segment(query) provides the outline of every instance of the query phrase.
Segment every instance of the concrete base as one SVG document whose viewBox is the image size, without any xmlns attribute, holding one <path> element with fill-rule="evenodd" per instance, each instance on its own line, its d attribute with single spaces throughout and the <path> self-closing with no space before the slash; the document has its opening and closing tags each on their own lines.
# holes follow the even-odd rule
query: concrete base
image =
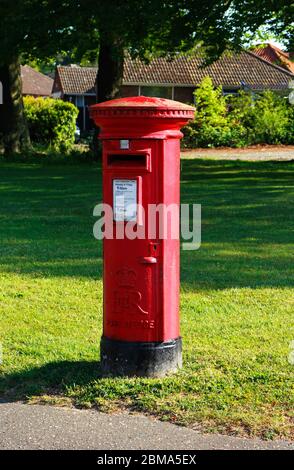
<svg viewBox="0 0 294 470">
<path fill-rule="evenodd" d="M 108 376 L 130 376 L 153 377 L 163 377 L 169 373 L 177 371 L 182 365 L 182 339 L 180 338 L 161 343 L 153 342 L 130 342 L 114 340 L 103 337 L 101 339 L 101 366 L 103 375 Z"/>
</svg>

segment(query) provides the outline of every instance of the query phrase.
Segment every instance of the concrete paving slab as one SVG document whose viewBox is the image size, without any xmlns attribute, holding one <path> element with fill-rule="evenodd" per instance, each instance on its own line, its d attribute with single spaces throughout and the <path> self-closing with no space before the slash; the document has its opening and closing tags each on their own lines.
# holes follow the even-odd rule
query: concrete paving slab
<svg viewBox="0 0 294 470">
<path fill-rule="evenodd" d="M 250 439 L 211 434 L 202 434 L 194 430 L 159 421 L 142 415 L 132 415 L 127 413 L 115 414 L 106 414 L 93 410 L 82 410 L 67 408 L 60 408 L 44 405 L 31 405 L 20 403 L 0 403 L 0 449 L 62 449 L 129 450 L 198 450 L 221 449 L 281 449 L 294 450 L 294 443 L 283 441 L 265 441 L 258 439 Z"/>
</svg>

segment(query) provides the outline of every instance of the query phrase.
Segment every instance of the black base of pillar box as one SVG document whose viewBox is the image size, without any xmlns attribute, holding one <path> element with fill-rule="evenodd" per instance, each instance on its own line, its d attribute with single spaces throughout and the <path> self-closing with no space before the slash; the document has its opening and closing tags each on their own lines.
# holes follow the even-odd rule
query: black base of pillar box
<svg viewBox="0 0 294 470">
<path fill-rule="evenodd" d="M 101 339 L 101 366 L 103 375 L 108 376 L 130 376 L 153 377 L 162 377 L 171 372 L 174 372 L 182 366 L 182 338 L 160 343 L 156 342 L 129 342 L 110 339 L 103 337 Z"/>
</svg>

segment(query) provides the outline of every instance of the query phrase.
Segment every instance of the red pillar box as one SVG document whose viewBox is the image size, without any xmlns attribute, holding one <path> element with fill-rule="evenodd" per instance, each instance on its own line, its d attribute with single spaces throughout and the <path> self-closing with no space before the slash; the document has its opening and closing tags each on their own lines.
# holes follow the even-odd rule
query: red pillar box
<svg viewBox="0 0 294 470">
<path fill-rule="evenodd" d="M 161 376 L 180 367 L 182 347 L 179 329 L 179 199 L 181 127 L 194 117 L 194 108 L 175 101 L 140 96 L 109 101 L 91 107 L 91 117 L 100 128 L 100 138 L 103 142 L 103 202 L 109 205 L 113 211 L 105 211 L 105 221 L 108 228 L 104 241 L 104 325 L 101 343 L 101 365 L 105 374 L 116 375 Z"/>
</svg>

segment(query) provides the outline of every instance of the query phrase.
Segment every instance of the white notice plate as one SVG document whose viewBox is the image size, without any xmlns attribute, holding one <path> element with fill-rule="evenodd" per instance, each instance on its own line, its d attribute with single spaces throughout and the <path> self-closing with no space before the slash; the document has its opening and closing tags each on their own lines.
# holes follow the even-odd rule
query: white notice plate
<svg viewBox="0 0 294 470">
<path fill-rule="evenodd" d="M 115 179 L 113 182 L 114 219 L 116 222 L 121 221 L 136 221 L 137 217 L 137 180 L 122 180 Z"/>
</svg>

